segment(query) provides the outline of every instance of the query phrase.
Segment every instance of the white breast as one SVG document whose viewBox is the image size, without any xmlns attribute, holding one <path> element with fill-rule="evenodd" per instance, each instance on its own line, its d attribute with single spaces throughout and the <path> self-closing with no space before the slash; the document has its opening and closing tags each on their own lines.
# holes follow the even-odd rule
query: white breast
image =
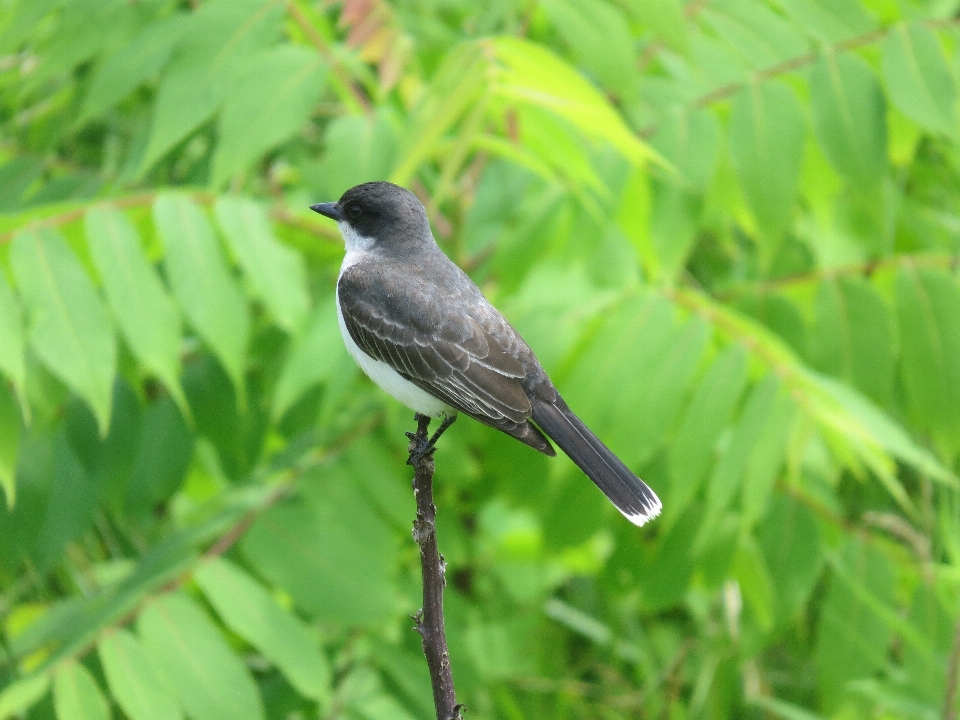
<svg viewBox="0 0 960 720">
<path fill-rule="evenodd" d="M 434 397 L 404 378 L 387 364 L 368 355 L 356 344 L 350 335 L 344 320 L 337 291 L 336 296 L 337 317 L 342 337 L 348 351 L 366 375 L 380 387 L 393 397 L 416 412 L 435 418 L 444 415 L 449 416 L 455 414 L 455 410 L 442 401 Z M 345 240 L 347 250 L 340 272 L 361 260 L 373 244 L 373 240 L 356 235 L 346 223 L 340 222 L 340 228 Z"/>
</svg>

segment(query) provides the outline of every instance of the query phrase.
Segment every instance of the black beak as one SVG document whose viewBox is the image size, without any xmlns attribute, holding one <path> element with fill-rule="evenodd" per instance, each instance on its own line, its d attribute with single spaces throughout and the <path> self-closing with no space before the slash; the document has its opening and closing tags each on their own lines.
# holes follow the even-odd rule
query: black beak
<svg viewBox="0 0 960 720">
<path fill-rule="evenodd" d="M 337 203 L 331 202 L 326 203 L 319 203 L 310 206 L 310 209 L 318 213 L 339 222 L 343 217 Z"/>
</svg>

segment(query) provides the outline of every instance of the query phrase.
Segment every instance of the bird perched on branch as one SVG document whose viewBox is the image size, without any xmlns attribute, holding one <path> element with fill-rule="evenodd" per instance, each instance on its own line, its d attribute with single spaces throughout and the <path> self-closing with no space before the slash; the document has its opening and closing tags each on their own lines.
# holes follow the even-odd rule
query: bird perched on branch
<svg viewBox="0 0 960 720">
<path fill-rule="evenodd" d="M 431 453 L 437 440 L 461 412 L 503 432 L 549 456 L 556 454 L 549 440 L 553 440 L 632 523 L 641 525 L 659 514 L 662 505 L 656 494 L 595 436 L 567 406 L 527 344 L 503 316 L 489 302 L 472 280 L 441 251 L 432 234 L 424 207 L 412 192 L 387 182 L 370 182 L 349 189 L 338 201 L 312 205 L 311 209 L 337 222 L 347 248 L 337 283 L 336 300 L 340 327 L 347 349 L 364 372 L 385 391 L 421 415 L 442 419 L 438 430 L 418 452 Z"/>
</svg>

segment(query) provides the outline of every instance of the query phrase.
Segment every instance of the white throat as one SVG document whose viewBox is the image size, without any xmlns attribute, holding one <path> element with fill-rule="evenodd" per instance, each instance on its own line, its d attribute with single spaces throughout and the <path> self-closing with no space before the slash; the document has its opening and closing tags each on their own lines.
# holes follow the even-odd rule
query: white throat
<svg viewBox="0 0 960 720">
<path fill-rule="evenodd" d="M 363 256 L 369 254 L 375 243 L 375 239 L 358 234 L 354 228 L 345 221 L 338 221 L 338 227 L 344 240 L 346 252 L 341 267 L 341 273 L 347 268 L 359 261 Z"/>
<path fill-rule="evenodd" d="M 356 344 L 350 335 L 343 317 L 337 289 L 336 296 L 336 303 L 339 326 L 343 340 L 349 353 L 368 377 L 389 394 L 402 403 L 419 413 L 433 417 L 447 416 L 455 414 L 455 410 L 442 401 L 434 397 L 404 378 L 387 364 L 368 355 Z M 346 251 L 339 274 L 362 260 L 377 262 L 371 251 L 375 243 L 375 239 L 360 235 L 346 222 L 341 221 L 337 224 L 344 239 Z"/>
</svg>

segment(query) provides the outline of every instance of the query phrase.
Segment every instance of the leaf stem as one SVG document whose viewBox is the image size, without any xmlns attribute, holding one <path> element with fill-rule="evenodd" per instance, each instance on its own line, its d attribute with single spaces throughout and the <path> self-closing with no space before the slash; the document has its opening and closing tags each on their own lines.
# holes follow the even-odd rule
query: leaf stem
<svg viewBox="0 0 960 720">
<path fill-rule="evenodd" d="M 428 442 L 429 417 L 417 414 L 417 433 L 410 433 L 409 460 L 415 471 L 413 487 L 417 505 L 417 514 L 413 526 L 413 538 L 419 544 L 423 583 L 423 606 L 412 618 L 416 623 L 414 629 L 422 636 L 422 646 L 430 673 L 435 706 L 438 720 L 461 720 L 462 705 L 457 703 L 445 633 L 443 611 L 443 591 L 445 584 L 445 562 L 439 552 L 435 526 L 436 508 L 433 502 L 433 478 L 435 467 L 432 452 L 419 452 Z"/>
<path fill-rule="evenodd" d="M 355 104 L 361 109 L 364 114 L 372 114 L 373 108 L 370 101 L 356 85 L 332 50 L 329 44 L 294 0 L 287 0 L 286 7 L 288 14 L 323 58 L 329 65 L 332 72 L 343 86 Z"/>
<path fill-rule="evenodd" d="M 36 220 L 35 227 L 46 228 L 60 227 L 83 219 L 93 206 L 103 204 L 120 209 L 148 206 L 152 204 L 160 192 L 175 191 L 175 187 L 161 191 L 144 193 L 116 198 L 106 198 L 96 199 L 77 207 Z M 270 208 L 269 215 L 274 221 L 309 233 L 321 239 L 340 242 L 339 232 L 320 223 L 310 223 L 298 217 L 287 208 L 280 206 Z M 202 191 L 187 192 L 193 200 L 204 205 L 211 205 L 219 196 L 213 193 Z M 31 224 L 28 219 L 14 228 L 0 233 L 0 245 L 6 243 L 25 227 Z"/>
<path fill-rule="evenodd" d="M 843 52 L 874 43 L 885 38 L 891 29 L 887 27 L 849 38 L 831 45 L 826 45 L 782 62 L 753 72 L 747 81 L 736 81 L 722 85 L 696 98 L 689 103 L 690 108 L 702 108 L 734 95 L 748 82 L 758 83 L 802 68 L 813 63 L 825 52 Z M 945 20 L 927 20 L 924 25 L 933 30 L 954 27 L 960 24 L 960 20 L 953 19 Z M 647 138 L 655 134 L 659 127 L 658 123 L 652 123 L 639 132 L 640 137 Z"/>
</svg>

